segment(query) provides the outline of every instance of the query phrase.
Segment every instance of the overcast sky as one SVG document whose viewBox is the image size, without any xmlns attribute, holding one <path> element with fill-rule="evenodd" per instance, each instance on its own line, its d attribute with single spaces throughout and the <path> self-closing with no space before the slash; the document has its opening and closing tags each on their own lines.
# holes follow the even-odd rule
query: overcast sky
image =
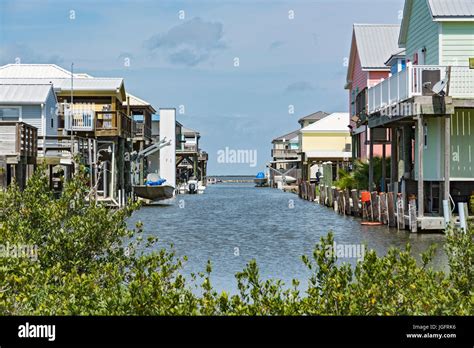
<svg viewBox="0 0 474 348">
<path fill-rule="evenodd" d="M 209 153 L 208 174 L 253 174 L 264 169 L 270 159 L 271 139 L 299 128 L 297 119 L 320 109 L 328 112 L 347 111 L 347 94 L 344 87 L 353 23 L 400 23 L 400 12 L 403 8 L 403 0 L 356 0 L 220 1 L 84 0 L 80 1 L 54 0 L 47 1 L 27 0 L 0 0 L 0 64 L 13 63 L 17 57 L 24 63 L 55 63 L 69 70 L 72 61 L 76 72 L 86 72 L 96 76 L 124 77 L 126 90 L 152 103 L 153 107 L 175 107 L 184 113 L 178 114 L 178 121 L 201 132 L 201 147 Z M 251 168 L 251 163 L 217 163 L 218 151 L 230 149 L 257 151 L 257 165 Z"/>
</svg>

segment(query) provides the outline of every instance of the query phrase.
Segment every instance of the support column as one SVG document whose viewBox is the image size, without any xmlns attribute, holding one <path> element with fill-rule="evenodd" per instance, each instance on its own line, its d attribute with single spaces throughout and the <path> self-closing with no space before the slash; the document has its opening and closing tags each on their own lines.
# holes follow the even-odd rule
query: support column
<svg viewBox="0 0 474 348">
<path fill-rule="evenodd" d="M 451 140 L 450 136 L 451 132 L 451 115 L 447 114 L 444 119 L 444 126 L 445 130 L 444 139 L 445 146 L 444 147 L 444 196 L 443 198 L 449 202 L 450 188 L 450 158 Z"/>
<path fill-rule="evenodd" d="M 384 192 L 386 191 L 386 145 L 385 143 L 381 146 L 383 147 L 382 160 L 382 180 L 381 191 Z"/>
<path fill-rule="evenodd" d="M 394 186 L 393 184 L 398 182 L 399 181 L 398 174 L 398 132 L 396 127 L 392 127 L 391 130 L 391 157 L 390 161 L 391 165 L 391 177 L 392 191 Z"/>
<path fill-rule="evenodd" d="M 418 156 L 417 162 L 418 174 L 418 217 L 423 217 L 424 213 L 424 186 L 423 159 L 424 145 L 423 118 L 422 114 L 419 114 L 417 120 Z"/>
<path fill-rule="evenodd" d="M 368 188 L 369 192 L 372 192 L 374 184 L 374 170 L 373 155 L 374 151 L 373 146 L 374 148 L 372 133 L 371 135 L 371 131 L 368 127 L 367 132 L 368 137 L 369 135 L 369 145 L 370 143 L 369 152 L 369 186 Z"/>
</svg>

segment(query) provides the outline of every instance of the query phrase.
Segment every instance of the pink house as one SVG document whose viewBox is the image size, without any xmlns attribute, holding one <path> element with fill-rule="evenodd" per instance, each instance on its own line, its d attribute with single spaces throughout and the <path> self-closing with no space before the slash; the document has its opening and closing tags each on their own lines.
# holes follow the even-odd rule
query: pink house
<svg viewBox="0 0 474 348">
<path fill-rule="evenodd" d="M 371 136 L 367 127 L 367 88 L 375 85 L 383 79 L 389 77 L 390 68 L 384 64 L 390 57 L 394 53 L 400 50 L 398 47 L 398 38 L 400 29 L 400 25 L 379 24 L 354 24 L 347 76 L 345 88 L 349 91 L 349 111 L 351 118 L 351 127 L 353 150 L 353 158 L 368 161 L 370 148 L 368 141 Z M 373 151 L 374 156 L 382 156 L 385 142 L 385 147 L 386 155 L 390 157 L 390 146 L 388 142 L 390 134 L 384 129 L 372 129 L 372 136 L 375 144 Z"/>
</svg>

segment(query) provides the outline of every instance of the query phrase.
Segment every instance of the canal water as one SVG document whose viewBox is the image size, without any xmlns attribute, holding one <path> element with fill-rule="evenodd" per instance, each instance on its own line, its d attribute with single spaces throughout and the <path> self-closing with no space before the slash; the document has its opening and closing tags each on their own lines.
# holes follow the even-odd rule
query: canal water
<svg viewBox="0 0 474 348">
<path fill-rule="evenodd" d="M 130 218 L 131 226 L 138 221 L 143 221 L 145 234 L 151 234 L 160 238 L 157 247 L 168 247 L 173 244 L 178 256 L 186 255 L 188 259 L 183 270 L 184 275 L 205 271 L 207 260 L 211 260 L 213 267 L 211 279 L 215 288 L 220 291 L 225 290 L 232 293 L 237 291 L 235 273 L 241 271 L 249 260 L 256 259 L 263 279 L 278 278 L 290 286 L 293 278 L 299 279 L 305 289 L 309 273 L 301 260 L 302 254 L 310 255 L 316 243 L 329 231 L 334 231 L 336 245 L 357 245 L 365 243 L 369 249 L 375 249 L 379 255 L 384 255 L 390 246 L 403 247 L 409 242 L 415 256 L 428 249 L 431 244 L 439 244 L 432 267 L 445 270 L 447 261 L 442 249 L 445 238 L 443 234 L 415 234 L 388 228 L 384 226 L 372 227 L 361 226 L 359 219 L 339 215 L 328 208 L 300 199 L 296 195 L 271 188 L 255 188 L 253 184 L 222 183 L 208 186 L 205 193 L 201 195 L 178 195 L 173 204 L 143 207 Z M 345 258 L 341 261 L 355 263 L 357 258 Z"/>
</svg>

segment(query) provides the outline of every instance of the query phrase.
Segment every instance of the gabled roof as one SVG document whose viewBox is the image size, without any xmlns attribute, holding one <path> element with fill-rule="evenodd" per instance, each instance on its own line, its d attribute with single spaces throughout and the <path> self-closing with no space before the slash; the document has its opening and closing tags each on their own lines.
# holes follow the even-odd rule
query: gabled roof
<svg viewBox="0 0 474 348">
<path fill-rule="evenodd" d="M 313 121 L 317 121 L 329 115 L 329 113 L 322 111 L 318 111 L 316 112 L 311 114 L 303 117 L 298 120 L 298 121 L 301 125 L 303 121 L 308 121 L 306 120 Z"/>
<path fill-rule="evenodd" d="M 347 83 L 350 84 L 353 71 L 356 60 L 356 54 L 358 54 L 362 69 L 363 71 L 380 70 L 385 71 L 389 69 L 385 66 L 385 62 L 389 56 L 399 48 L 398 43 L 398 38 L 400 29 L 400 25 L 396 24 L 354 24 L 350 55 L 347 76 Z"/>
<path fill-rule="evenodd" d="M 301 128 L 301 133 L 316 133 L 320 132 L 327 133 L 336 133 L 340 132 L 343 133 L 349 133 L 349 129 L 348 126 L 350 123 L 349 113 L 332 113 L 324 118 L 302 129 Z"/>
<path fill-rule="evenodd" d="M 354 35 L 362 68 L 368 70 L 386 69 L 384 63 L 389 55 L 398 49 L 398 45 L 397 41 L 400 29 L 400 25 L 396 24 L 354 24 Z"/>
<path fill-rule="evenodd" d="M 8 64 L 0 67 L 0 83 L 33 84 L 44 84 L 53 83 L 55 90 L 62 90 L 71 91 L 71 72 L 54 64 Z M 73 74 L 73 89 L 79 91 L 106 91 L 119 92 L 122 98 L 125 99 L 125 92 L 123 78 L 97 78 L 85 73 Z"/>
<path fill-rule="evenodd" d="M 391 66 L 392 62 L 392 60 L 396 59 L 405 58 L 406 56 L 406 49 L 401 49 L 399 48 L 396 52 L 392 53 L 392 54 L 387 60 L 385 63 L 386 66 Z"/>
<path fill-rule="evenodd" d="M 198 131 L 182 126 L 181 134 L 186 135 L 192 135 L 197 134 L 199 136 L 200 133 Z"/>
<path fill-rule="evenodd" d="M 124 106 L 129 106 L 128 102 L 130 102 L 130 106 L 135 107 L 141 107 L 150 108 L 151 114 L 156 113 L 156 111 L 150 103 L 140 98 L 129 93 L 126 93 L 126 99 L 123 103 Z"/>
<path fill-rule="evenodd" d="M 429 0 L 428 2 L 433 19 L 450 18 L 448 19 L 459 18 L 474 18 L 474 0 Z"/>
<path fill-rule="evenodd" d="M 5 78 L 13 78 L 11 77 L 20 78 L 64 78 L 71 77 L 71 72 L 64 69 L 54 64 L 8 64 L 0 67 L 0 77 Z"/>
<path fill-rule="evenodd" d="M 284 141 L 282 142 L 290 141 L 298 137 L 299 135 L 299 130 L 300 129 L 296 130 L 287 134 L 281 136 L 274 139 L 273 139 L 272 143 L 279 141 Z"/>
<path fill-rule="evenodd" d="M 101 91 L 105 92 L 109 91 L 115 93 L 119 92 L 124 100 L 125 96 L 125 92 L 122 78 L 78 78 L 73 80 L 73 87 L 74 91 Z M 53 84 L 55 91 L 71 91 L 71 78 L 0 78 L 0 83 L 7 84 Z"/>
<path fill-rule="evenodd" d="M 474 0 L 426 0 L 429 8 L 431 17 L 432 17 L 433 21 L 450 21 L 454 20 L 459 21 L 470 21 L 474 20 Z M 399 40 L 398 40 L 400 47 L 404 47 L 406 43 L 408 31 L 408 26 L 414 0 L 406 0 L 404 5 L 403 16 L 400 31 Z"/>
<path fill-rule="evenodd" d="M 41 104 L 46 102 L 50 94 L 54 92 L 51 84 L 0 84 L 0 104 L 4 105 L 8 105 L 13 104 L 13 105 L 24 104 Z"/>
</svg>

